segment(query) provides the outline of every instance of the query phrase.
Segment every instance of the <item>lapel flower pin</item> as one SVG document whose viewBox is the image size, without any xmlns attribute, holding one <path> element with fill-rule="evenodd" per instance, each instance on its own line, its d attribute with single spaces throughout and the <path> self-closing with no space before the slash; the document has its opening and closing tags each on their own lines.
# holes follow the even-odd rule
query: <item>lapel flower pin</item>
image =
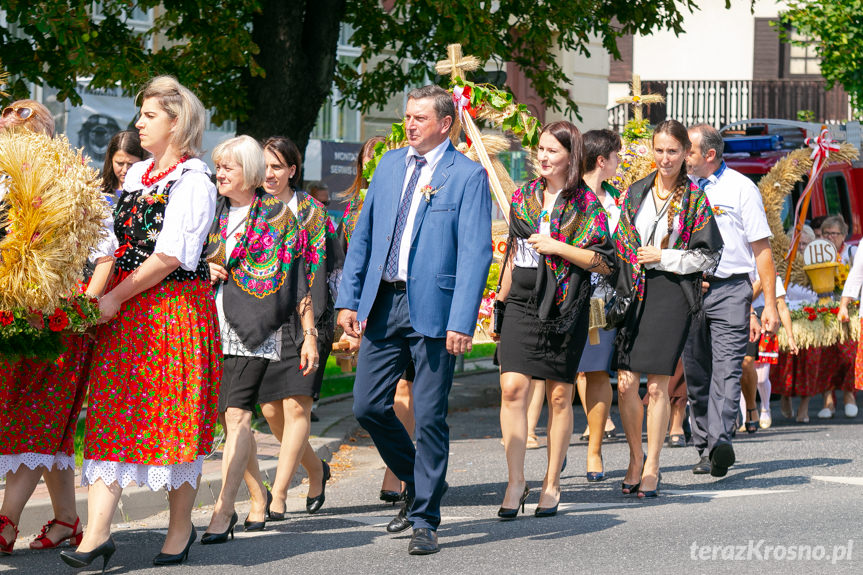
<svg viewBox="0 0 863 575">
<path fill-rule="evenodd" d="M 439 190 L 431 187 L 431 185 L 424 185 L 420 190 L 421 194 L 422 194 L 427 204 L 431 202 L 431 197 L 436 194 Z"/>
</svg>

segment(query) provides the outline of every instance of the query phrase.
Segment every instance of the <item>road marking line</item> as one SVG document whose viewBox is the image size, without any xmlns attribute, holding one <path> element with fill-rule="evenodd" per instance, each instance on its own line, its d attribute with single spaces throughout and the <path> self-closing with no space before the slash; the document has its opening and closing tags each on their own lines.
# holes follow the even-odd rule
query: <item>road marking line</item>
<svg viewBox="0 0 863 575">
<path fill-rule="evenodd" d="M 796 490 L 779 490 L 757 489 L 744 489 L 715 491 L 709 490 L 698 491 L 669 489 L 662 489 L 659 493 L 678 496 L 684 496 L 708 498 L 713 499 L 739 497 L 760 495 L 773 494 L 792 493 Z"/>
<path fill-rule="evenodd" d="M 830 476 L 813 476 L 812 479 L 817 480 L 828 482 L 844 484 L 851 485 L 863 485 L 863 477 L 852 477 Z"/>
</svg>

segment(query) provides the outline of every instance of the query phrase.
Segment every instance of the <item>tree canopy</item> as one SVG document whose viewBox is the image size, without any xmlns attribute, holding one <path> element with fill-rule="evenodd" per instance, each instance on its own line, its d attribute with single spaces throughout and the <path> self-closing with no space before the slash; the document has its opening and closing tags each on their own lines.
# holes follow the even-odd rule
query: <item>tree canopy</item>
<svg viewBox="0 0 863 575">
<path fill-rule="evenodd" d="M 791 41 L 790 28 L 795 29 L 804 40 L 796 40 L 792 42 L 799 45 L 815 45 L 819 57 L 822 76 L 832 85 L 839 84 L 848 92 L 852 100 L 852 105 L 859 116 L 863 101 L 863 26 L 863 0 L 793 0 L 788 3 L 788 11 L 782 14 L 780 21 L 784 28 L 781 33 L 784 41 Z"/>
<path fill-rule="evenodd" d="M 335 82 L 347 102 L 365 111 L 383 105 L 391 95 L 435 77 L 433 64 L 445 55 L 445 45 L 457 42 L 482 61 L 516 62 L 549 107 L 578 113 L 568 90 L 568 79 L 555 57 L 556 50 L 571 50 L 587 55 L 591 38 L 599 38 L 604 48 L 617 56 L 616 38 L 627 33 L 647 34 L 661 28 L 681 32 L 685 11 L 698 8 L 694 0 L 572 0 L 553 2 L 525 0 L 261 0 L 75 0 L 0 0 L 7 24 L 0 27 L 0 61 L 13 76 L 12 97 L 28 94 L 28 81 L 57 88 L 59 99 L 79 103 L 78 79 L 87 78 L 94 89 L 119 85 L 131 96 L 152 76 L 170 73 L 195 92 L 214 113 L 214 121 L 237 120 L 239 132 L 261 138 L 275 134 L 288 135 L 304 150 L 320 109 Z M 351 43 L 361 49 L 360 62 L 337 62 L 336 51 L 342 22 L 354 29 Z M 135 25 L 131 13 L 155 9 L 152 25 Z"/>
</svg>

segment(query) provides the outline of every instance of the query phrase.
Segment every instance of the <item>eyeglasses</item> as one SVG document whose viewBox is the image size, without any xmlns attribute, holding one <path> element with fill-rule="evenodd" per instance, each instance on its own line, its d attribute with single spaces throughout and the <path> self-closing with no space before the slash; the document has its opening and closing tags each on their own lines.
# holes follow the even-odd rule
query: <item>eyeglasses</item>
<svg viewBox="0 0 863 575">
<path fill-rule="evenodd" d="M 2 118 L 7 118 L 13 114 L 13 113 L 17 115 L 19 119 L 24 120 L 28 119 L 33 113 L 32 109 L 28 107 L 23 107 L 15 108 L 10 106 L 3 109 L 2 114 Z"/>
<path fill-rule="evenodd" d="M 845 237 L 843 236 L 845 235 L 838 231 L 822 231 L 822 236 L 825 237 Z"/>
</svg>

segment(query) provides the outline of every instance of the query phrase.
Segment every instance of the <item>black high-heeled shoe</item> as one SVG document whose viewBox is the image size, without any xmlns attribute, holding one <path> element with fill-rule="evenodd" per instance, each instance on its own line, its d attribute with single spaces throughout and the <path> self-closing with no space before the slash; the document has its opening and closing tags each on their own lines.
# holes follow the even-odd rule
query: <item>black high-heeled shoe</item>
<svg viewBox="0 0 863 575">
<path fill-rule="evenodd" d="M 109 535 L 109 539 L 89 552 L 79 552 L 67 550 L 61 551 L 60 556 L 63 561 L 68 565 L 75 568 L 80 568 L 88 566 L 97 558 L 102 557 L 103 561 L 102 574 L 104 574 L 108 562 L 116 550 L 113 540 Z"/>
<path fill-rule="evenodd" d="M 306 499 L 306 509 L 309 514 L 314 514 L 321 508 L 325 501 L 325 491 L 326 483 L 331 477 L 330 466 L 323 460 L 321 460 L 323 468 L 323 477 L 321 485 L 321 493 L 317 496 L 312 498 L 308 497 Z"/>
<path fill-rule="evenodd" d="M 629 495 L 637 492 L 641 484 L 640 480 L 638 483 L 632 484 L 628 484 L 624 482 L 621 483 L 622 495 Z M 642 473 L 646 462 L 646 453 L 643 458 L 642 469 Z M 641 477 L 641 474 L 638 476 Z"/>
<path fill-rule="evenodd" d="M 513 520 L 518 516 L 519 507 L 521 508 L 521 512 L 524 513 L 525 502 L 529 494 L 529 487 L 526 485 L 523 493 L 516 508 L 510 508 L 500 507 L 497 514 L 500 519 L 506 521 Z"/>
<path fill-rule="evenodd" d="M 265 519 L 262 521 L 249 521 L 248 517 L 243 521 L 244 531 L 252 532 L 255 531 L 264 531 L 266 524 L 266 518 L 269 513 L 269 508 L 272 501 L 272 493 L 267 489 L 266 495 Z"/>
<path fill-rule="evenodd" d="M 756 416 L 755 418 L 745 422 L 745 428 L 748 434 L 754 434 L 759 428 L 759 415 L 757 407 L 754 409 L 747 410 L 747 416 L 751 415 L 753 411 Z"/>
<path fill-rule="evenodd" d="M 544 508 L 538 506 L 535 510 L 535 517 L 541 518 L 544 517 L 551 517 L 556 515 L 559 507 L 559 502 L 552 507 Z"/>
<path fill-rule="evenodd" d="M 186 561 L 191 547 L 197 538 L 196 530 L 193 526 L 186 546 L 182 552 L 178 554 L 168 554 L 160 552 L 153 560 L 153 566 L 161 566 L 178 565 Z"/>
<path fill-rule="evenodd" d="M 648 498 L 654 498 L 658 497 L 658 492 L 661 479 L 661 474 L 659 474 L 657 478 L 657 484 L 655 489 L 646 491 L 643 491 L 639 489 L 637 491 L 637 495 L 638 499 L 642 500 Z"/>
<path fill-rule="evenodd" d="M 234 528 L 238 520 L 238 516 L 236 512 L 234 512 L 231 517 L 228 529 L 221 533 L 213 533 L 205 532 L 201 539 L 201 544 L 204 545 L 224 543 L 228 541 L 229 534 L 232 540 L 234 537 Z"/>
<path fill-rule="evenodd" d="M 406 490 L 400 491 L 402 492 L 397 491 L 385 490 L 382 489 L 380 492 L 380 500 L 391 503 L 394 507 L 395 504 L 404 500 L 406 494 Z"/>
</svg>

